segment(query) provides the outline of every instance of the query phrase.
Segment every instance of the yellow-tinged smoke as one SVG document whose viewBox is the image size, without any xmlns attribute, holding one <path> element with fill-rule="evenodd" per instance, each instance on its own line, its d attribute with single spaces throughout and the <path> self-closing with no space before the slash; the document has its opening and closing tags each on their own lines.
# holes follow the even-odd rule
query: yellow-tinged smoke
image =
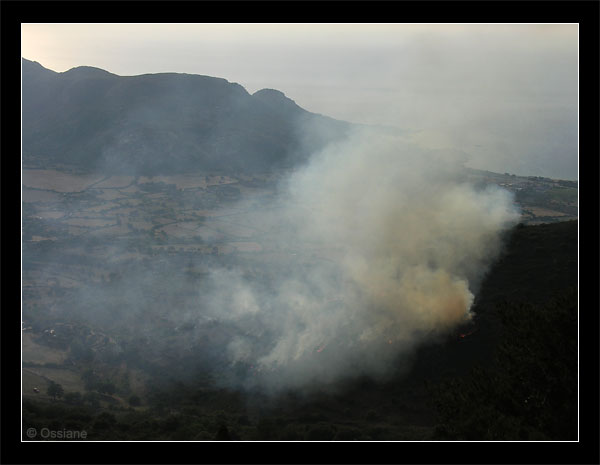
<svg viewBox="0 0 600 465">
<path fill-rule="evenodd" d="M 228 279 L 227 291 L 251 297 L 253 308 L 262 308 L 252 313 L 275 336 L 271 344 L 265 344 L 255 362 L 265 374 L 254 382 L 273 388 L 323 384 L 355 374 L 380 374 L 388 370 L 395 358 L 419 344 L 425 338 L 441 333 L 468 320 L 478 282 L 499 251 L 501 232 L 518 220 L 510 193 L 499 188 L 478 189 L 465 181 L 459 161 L 450 155 L 419 150 L 398 138 L 362 130 L 313 156 L 305 167 L 291 175 L 284 185 L 282 203 L 284 214 L 264 219 L 263 225 L 277 226 L 277 242 L 314 258 L 306 266 L 289 268 L 275 283 L 276 292 L 268 296 L 260 295 L 249 282 Z M 243 343 L 237 339 L 232 345 L 238 357 Z"/>
</svg>

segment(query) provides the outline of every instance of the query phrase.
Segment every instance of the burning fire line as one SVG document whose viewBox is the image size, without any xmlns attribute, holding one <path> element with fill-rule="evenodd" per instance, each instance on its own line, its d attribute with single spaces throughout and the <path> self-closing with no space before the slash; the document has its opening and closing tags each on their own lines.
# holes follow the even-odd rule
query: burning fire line
<svg viewBox="0 0 600 465">
<path fill-rule="evenodd" d="M 475 331 L 476 333 L 477 329 L 475 329 L 469 332 L 465 333 L 458 334 L 460 339 L 465 339 L 466 337 L 472 335 Z"/>
</svg>

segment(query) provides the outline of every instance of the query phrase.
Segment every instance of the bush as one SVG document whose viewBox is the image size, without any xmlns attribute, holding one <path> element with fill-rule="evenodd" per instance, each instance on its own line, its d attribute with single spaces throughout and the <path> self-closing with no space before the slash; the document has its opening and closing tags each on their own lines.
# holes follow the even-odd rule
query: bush
<svg viewBox="0 0 600 465">
<path fill-rule="evenodd" d="M 369 428 L 368 432 L 368 436 L 373 440 L 390 440 L 391 433 L 390 432 L 387 428 L 381 426 L 377 426 L 375 427 Z"/>
<path fill-rule="evenodd" d="M 213 440 L 213 436 L 209 432 L 205 430 L 201 430 L 195 435 L 193 439 L 197 441 L 209 441 Z"/>
<path fill-rule="evenodd" d="M 128 400 L 129 405 L 136 407 L 141 405 L 141 400 L 139 396 L 135 395 L 131 395 Z"/>
<path fill-rule="evenodd" d="M 288 441 L 295 441 L 304 440 L 305 437 L 304 432 L 298 425 L 290 424 L 284 427 L 281 433 L 281 440 Z"/>
<path fill-rule="evenodd" d="M 350 441 L 362 439 L 362 435 L 361 431 L 355 428 L 343 428 L 338 430 L 334 438 L 335 441 Z"/>
<path fill-rule="evenodd" d="M 371 422 L 376 421 L 380 419 L 380 415 L 374 410 L 368 410 L 365 416 L 365 420 L 369 422 Z"/>
<path fill-rule="evenodd" d="M 228 428 L 224 425 L 220 425 L 214 437 L 214 440 L 219 441 L 226 441 L 231 440 L 231 437 Z"/>
<path fill-rule="evenodd" d="M 330 425 L 324 424 L 320 424 L 311 428 L 306 435 L 306 439 L 310 441 L 328 441 L 333 440 L 336 434 L 336 430 Z"/>
<path fill-rule="evenodd" d="M 259 440 L 279 440 L 279 429 L 273 420 L 269 418 L 263 418 L 259 420 L 256 429 L 257 435 Z"/>
<path fill-rule="evenodd" d="M 108 412 L 101 412 L 97 417 L 98 420 L 106 421 L 108 423 L 112 425 L 116 423 L 116 419 L 114 415 Z"/>
<path fill-rule="evenodd" d="M 171 432 L 177 429 L 180 425 L 180 418 L 177 416 L 173 415 L 169 415 L 167 418 L 162 421 L 161 428 L 164 431 Z"/>
</svg>

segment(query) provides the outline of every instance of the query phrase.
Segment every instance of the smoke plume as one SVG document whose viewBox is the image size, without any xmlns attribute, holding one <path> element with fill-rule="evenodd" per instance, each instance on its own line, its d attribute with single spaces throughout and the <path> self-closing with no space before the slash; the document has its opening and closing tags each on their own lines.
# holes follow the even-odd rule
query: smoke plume
<svg viewBox="0 0 600 465">
<path fill-rule="evenodd" d="M 214 270 L 200 293 L 197 312 L 227 328 L 226 353 L 219 378 L 223 383 L 269 391 L 327 385 L 356 375 L 383 376 L 420 343 L 448 331 L 473 317 L 470 311 L 479 282 L 501 247 L 501 233 L 519 219 L 510 194 L 499 188 L 478 189 L 461 178 L 461 160 L 453 154 L 424 151 L 396 137 L 362 129 L 342 142 L 337 142 L 314 154 L 307 164 L 287 177 L 280 185 L 280 195 L 270 208 L 264 208 L 255 220 L 267 232 L 269 261 L 254 264 L 264 279 L 235 268 Z"/>
</svg>

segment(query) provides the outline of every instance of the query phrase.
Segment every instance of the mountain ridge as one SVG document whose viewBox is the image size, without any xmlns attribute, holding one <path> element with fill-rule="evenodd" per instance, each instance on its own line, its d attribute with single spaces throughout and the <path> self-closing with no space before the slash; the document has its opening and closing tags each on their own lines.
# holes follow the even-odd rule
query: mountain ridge
<svg viewBox="0 0 600 465">
<path fill-rule="evenodd" d="M 244 87 L 221 78 L 195 74 L 165 73 L 120 76 L 95 67 L 81 66 L 59 73 L 45 68 L 39 63 L 22 58 L 22 100 L 23 162 L 29 166 L 46 167 L 71 167 L 91 171 L 119 173 L 164 174 L 203 169 L 222 171 L 262 171 L 295 165 L 306 160 L 309 154 L 333 140 L 343 137 L 352 124 L 309 112 L 299 106 L 282 92 L 274 89 L 262 89 L 250 95 Z M 306 137 L 307 130 L 319 128 L 313 137 Z"/>
</svg>

